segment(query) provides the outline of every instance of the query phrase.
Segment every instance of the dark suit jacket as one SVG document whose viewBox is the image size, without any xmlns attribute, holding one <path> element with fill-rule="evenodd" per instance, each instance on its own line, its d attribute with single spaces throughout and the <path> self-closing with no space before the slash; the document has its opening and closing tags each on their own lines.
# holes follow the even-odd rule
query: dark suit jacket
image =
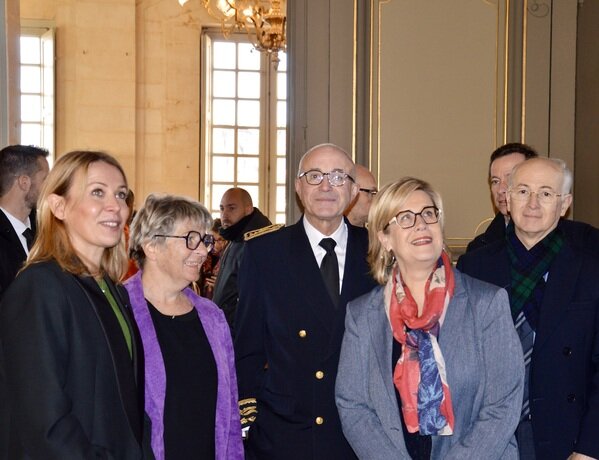
<svg viewBox="0 0 599 460">
<path fill-rule="evenodd" d="M 595 258 L 574 247 L 568 237 L 566 243 L 551 266 L 546 286 L 533 350 L 530 374 L 529 392 L 536 456 L 541 459 L 565 459 L 573 450 L 595 458 L 599 457 L 599 366 L 599 264 Z M 505 242 L 499 241 L 462 256 L 458 262 L 458 269 L 474 277 L 510 289 L 510 264 Z"/>
<path fill-rule="evenodd" d="M 246 448 L 249 458 L 289 459 L 353 459 L 355 455 L 343 435 L 334 399 L 334 388 L 344 327 L 345 307 L 348 301 L 370 290 L 375 285 L 368 273 L 369 269 L 366 261 L 367 245 L 367 231 L 348 224 L 348 242 L 341 296 L 339 307 L 335 309 L 327 291 L 301 220 L 294 225 L 256 238 L 247 242 L 240 272 L 240 299 L 238 308 L 235 346 L 240 399 L 257 398 L 258 416 L 250 430 Z"/>
<path fill-rule="evenodd" d="M 7 291 L 0 305 L 0 336 L 7 381 L 8 404 L 2 400 L 0 411 L 10 413 L 9 459 L 16 459 L 96 459 L 139 459 L 143 458 L 141 429 L 143 417 L 142 391 L 138 391 L 138 378 L 143 379 L 142 363 L 137 330 L 130 318 L 128 306 L 120 308 L 132 332 L 133 364 L 115 316 L 98 289 L 94 293 L 95 281 L 64 273 L 55 262 L 34 264 L 18 275 Z M 119 304 L 128 298 L 123 288 L 118 290 L 112 286 L 111 291 Z"/>
<path fill-rule="evenodd" d="M 582 250 L 599 258 L 599 229 L 585 223 L 562 218 L 559 222 L 564 233 L 570 240 L 572 246 Z M 483 234 L 479 235 L 470 242 L 467 247 L 466 252 L 468 252 L 498 241 L 505 239 L 506 229 L 504 216 L 498 212 Z"/>
<path fill-rule="evenodd" d="M 0 299 L 8 286 L 14 279 L 18 271 L 22 266 L 27 257 L 19 238 L 10 222 L 4 213 L 0 210 Z M 36 215 L 34 209 L 30 215 L 31 227 L 35 235 L 36 229 Z"/>
</svg>

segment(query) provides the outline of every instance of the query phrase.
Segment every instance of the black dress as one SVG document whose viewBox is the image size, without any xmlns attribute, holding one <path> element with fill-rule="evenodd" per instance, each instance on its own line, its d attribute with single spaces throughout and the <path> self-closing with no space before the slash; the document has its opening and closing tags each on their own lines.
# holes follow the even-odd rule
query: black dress
<svg viewBox="0 0 599 460">
<path fill-rule="evenodd" d="M 212 351 L 202 324 L 195 309 L 186 314 L 178 316 L 163 315 L 148 301 L 152 318 L 163 357 L 166 375 L 166 388 L 164 422 L 164 436 L 165 456 L 166 460 L 215 459 L 215 424 L 217 389 L 217 375 L 216 364 Z"/>
</svg>

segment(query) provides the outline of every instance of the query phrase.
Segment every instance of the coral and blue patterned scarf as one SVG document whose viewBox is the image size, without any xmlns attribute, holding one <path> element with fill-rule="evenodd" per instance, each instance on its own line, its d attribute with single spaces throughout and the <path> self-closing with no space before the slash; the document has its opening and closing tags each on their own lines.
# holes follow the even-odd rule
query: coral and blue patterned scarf
<svg viewBox="0 0 599 460">
<path fill-rule="evenodd" d="M 454 420 L 450 391 L 447 383 L 444 359 L 437 340 L 440 327 L 439 322 L 454 292 L 455 284 L 451 263 L 447 254 L 443 252 L 425 287 L 425 300 L 422 315 L 418 317 L 418 306 L 407 286 L 403 285 L 397 265 L 389 282 L 393 282 L 390 300 L 389 315 L 393 334 L 396 340 L 402 344 L 402 354 L 395 367 L 393 379 L 401 397 L 403 417 L 409 433 L 419 432 L 423 435 L 449 435 L 453 434 Z"/>
</svg>

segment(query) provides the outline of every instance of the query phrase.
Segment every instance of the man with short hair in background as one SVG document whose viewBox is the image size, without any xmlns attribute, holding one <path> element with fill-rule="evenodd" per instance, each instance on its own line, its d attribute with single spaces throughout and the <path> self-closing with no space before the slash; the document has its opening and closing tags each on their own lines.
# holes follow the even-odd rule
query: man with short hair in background
<svg viewBox="0 0 599 460">
<path fill-rule="evenodd" d="M 537 153 L 532 147 L 522 143 L 509 143 L 499 147 L 491 154 L 488 175 L 489 184 L 494 208 L 496 212 L 495 217 L 483 233 L 475 237 L 467 246 L 467 252 L 478 248 L 497 240 L 505 237 L 505 229 L 510 219 L 507 207 L 507 200 L 506 195 L 509 178 L 513 167 L 527 159 L 539 157 Z"/>
<path fill-rule="evenodd" d="M 215 281 L 212 300 L 224 311 L 227 321 L 234 334 L 235 315 L 238 301 L 238 286 L 239 268 L 243 254 L 244 244 L 244 234 L 251 231 L 270 226 L 272 222 L 254 206 L 250 195 L 244 188 L 234 187 L 227 190 L 222 197 L 220 204 L 221 220 L 222 226 L 219 232 L 222 237 L 229 242 L 220 259 L 220 268 Z"/>
<path fill-rule="evenodd" d="M 36 207 L 41 188 L 49 172 L 49 166 L 46 157 L 50 154 L 46 150 L 32 146 L 13 145 L 0 149 L 0 299 L 7 287 L 13 280 L 26 259 L 35 237 L 36 227 Z"/>
<path fill-rule="evenodd" d="M 36 207 L 41 188 L 49 172 L 48 151 L 33 146 L 13 145 L 0 149 L 0 301 L 8 285 L 13 281 L 26 259 L 35 237 L 36 229 Z M 0 460 L 7 458 L 7 453 L 9 426 L 9 420 L 3 415 L 0 419 Z M 0 405 L 6 404 L 5 397 L 6 392 L 3 366 L 0 360 Z M 35 290 L 35 285 L 30 287 Z"/>
<path fill-rule="evenodd" d="M 368 219 L 368 214 L 373 198 L 378 192 L 375 178 L 367 168 L 361 165 L 357 164 L 355 168 L 356 174 L 356 182 L 358 186 L 358 193 L 347 208 L 344 213 L 352 225 L 364 228 Z"/>
</svg>

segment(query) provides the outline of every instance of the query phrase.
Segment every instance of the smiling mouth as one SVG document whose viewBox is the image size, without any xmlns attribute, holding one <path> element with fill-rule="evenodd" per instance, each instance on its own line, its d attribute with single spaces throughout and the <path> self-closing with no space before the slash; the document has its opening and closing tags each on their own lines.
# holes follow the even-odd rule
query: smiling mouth
<svg viewBox="0 0 599 460">
<path fill-rule="evenodd" d="M 112 228 L 119 228 L 120 226 L 120 222 L 116 221 L 103 221 L 105 222 L 101 222 L 101 225 Z"/>
<path fill-rule="evenodd" d="M 412 241 L 411 244 L 419 246 L 422 245 L 429 244 L 432 242 L 432 238 L 428 237 L 423 237 Z"/>
</svg>

